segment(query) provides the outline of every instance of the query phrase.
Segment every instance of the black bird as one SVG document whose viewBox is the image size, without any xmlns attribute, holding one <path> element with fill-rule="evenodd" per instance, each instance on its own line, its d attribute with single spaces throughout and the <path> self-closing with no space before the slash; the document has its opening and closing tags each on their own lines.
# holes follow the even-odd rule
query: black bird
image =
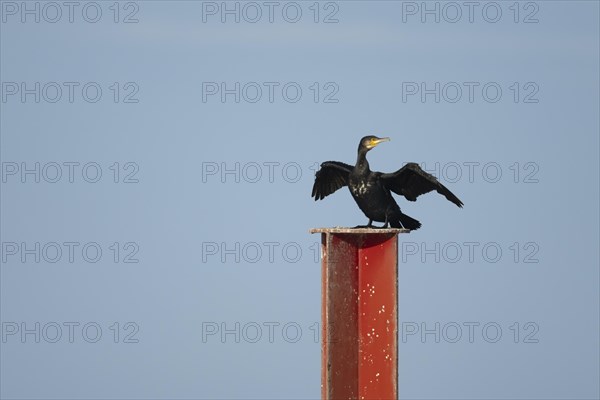
<svg viewBox="0 0 600 400">
<path fill-rule="evenodd" d="M 375 136 L 366 136 L 361 139 L 358 149 L 358 156 L 355 166 L 335 161 L 328 161 L 321 164 L 320 170 L 316 172 L 311 196 L 319 201 L 344 186 L 348 186 L 353 197 L 359 207 L 369 219 L 368 225 L 363 227 L 373 227 L 372 221 L 384 222 L 383 228 L 387 228 L 388 224 L 395 228 L 417 229 L 422 226 L 420 222 L 402 213 L 399 207 L 392 196 L 391 192 L 404 196 L 408 201 L 415 201 L 418 196 L 434 190 L 443 195 L 450 201 L 460 207 L 464 206 L 461 201 L 432 175 L 424 171 L 415 163 L 408 163 L 397 171 L 392 173 L 371 172 L 366 156 L 367 152 L 382 142 L 389 141 L 389 138 L 379 138 Z"/>
</svg>

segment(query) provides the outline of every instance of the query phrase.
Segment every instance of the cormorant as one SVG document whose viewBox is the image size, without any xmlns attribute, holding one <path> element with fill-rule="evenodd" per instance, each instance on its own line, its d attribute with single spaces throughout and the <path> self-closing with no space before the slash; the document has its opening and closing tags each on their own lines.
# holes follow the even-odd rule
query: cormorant
<svg viewBox="0 0 600 400">
<path fill-rule="evenodd" d="M 461 201 L 432 175 L 424 171 L 415 163 L 408 163 L 397 171 L 392 173 L 371 172 L 366 156 L 367 152 L 382 142 L 389 141 L 389 138 L 379 138 L 375 136 L 366 136 L 361 139 L 358 149 L 358 155 L 355 167 L 335 160 L 323 162 L 319 171 L 316 172 L 312 195 L 316 200 L 320 200 L 333 193 L 343 186 L 348 186 L 353 197 L 359 207 L 369 219 L 368 225 L 363 227 L 373 227 L 372 221 L 384 222 L 383 228 L 387 228 L 388 224 L 395 228 L 417 229 L 422 226 L 420 222 L 402 213 L 399 207 L 392 196 L 391 192 L 404 196 L 408 201 L 415 201 L 418 196 L 434 190 L 443 195 L 450 201 L 460 207 L 464 206 Z"/>
</svg>

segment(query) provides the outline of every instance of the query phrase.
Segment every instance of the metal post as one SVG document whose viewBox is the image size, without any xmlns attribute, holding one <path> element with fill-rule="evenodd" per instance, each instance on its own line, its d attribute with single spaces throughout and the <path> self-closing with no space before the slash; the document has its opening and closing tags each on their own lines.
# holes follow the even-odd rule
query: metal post
<svg viewBox="0 0 600 400">
<path fill-rule="evenodd" d="M 398 360 L 397 332 L 398 234 L 409 231 L 402 229 L 372 229 L 325 228 L 311 229 L 311 233 L 322 233 L 322 358 L 321 393 L 322 399 L 396 399 L 398 394 L 397 366 Z"/>
</svg>

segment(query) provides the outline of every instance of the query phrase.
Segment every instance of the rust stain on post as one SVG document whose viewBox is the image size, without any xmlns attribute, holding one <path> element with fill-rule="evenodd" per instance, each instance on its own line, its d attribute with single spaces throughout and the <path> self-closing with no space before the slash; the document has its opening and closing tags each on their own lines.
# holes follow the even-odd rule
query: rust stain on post
<svg viewBox="0 0 600 400">
<path fill-rule="evenodd" d="M 397 378 L 398 349 L 397 342 L 397 264 L 398 234 L 409 232 L 403 229 L 375 229 L 324 228 L 311 229 L 311 233 L 322 233 L 322 356 L 321 391 L 323 399 L 395 399 L 398 393 Z"/>
</svg>

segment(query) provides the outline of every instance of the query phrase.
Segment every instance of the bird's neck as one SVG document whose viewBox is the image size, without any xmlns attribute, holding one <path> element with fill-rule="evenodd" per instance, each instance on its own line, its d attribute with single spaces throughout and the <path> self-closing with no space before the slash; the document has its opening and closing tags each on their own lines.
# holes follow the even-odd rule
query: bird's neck
<svg viewBox="0 0 600 400">
<path fill-rule="evenodd" d="M 369 164 L 367 160 L 366 155 L 367 151 L 363 151 L 363 149 L 359 150 L 357 159 L 355 167 L 356 170 L 363 172 L 363 171 L 368 172 L 370 171 Z"/>
</svg>

